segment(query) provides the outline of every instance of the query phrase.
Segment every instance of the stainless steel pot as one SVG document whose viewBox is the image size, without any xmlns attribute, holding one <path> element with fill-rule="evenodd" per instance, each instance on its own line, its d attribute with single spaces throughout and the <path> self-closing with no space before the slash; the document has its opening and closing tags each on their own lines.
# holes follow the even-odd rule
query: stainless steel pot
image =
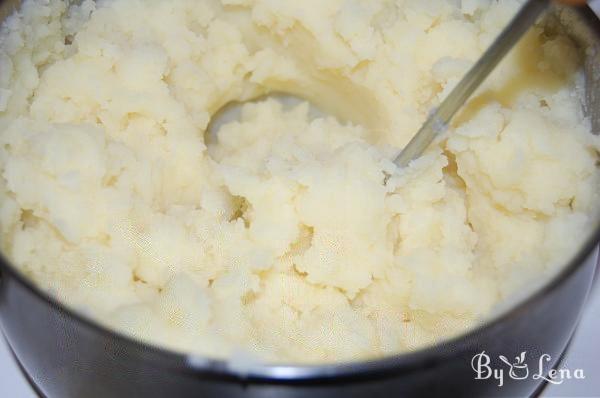
<svg viewBox="0 0 600 398">
<path fill-rule="evenodd" d="M 109 330 L 64 307 L 41 291 L 25 278 L 4 258 L 0 258 L 0 319 L 5 336 L 22 368 L 40 395 L 51 397 L 229 397 L 245 395 L 251 397 L 315 397 L 338 396 L 351 397 L 428 396 L 530 396 L 541 388 L 539 379 L 530 378 L 519 380 L 506 377 L 502 387 L 495 378 L 477 380 L 471 363 L 473 356 L 485 350 L 492 360 L 491 366 L 502 367 L 497 356 L 502 355 L 512 358 L 523 351 L 527 352 L 526 364 L 531 368 L 537 368 L 540 355 L 547 354 L 553 359 L 546 366 L 556 365 L 570 340 L 590 286 L 597 262 L 597 244 L 600 237 L 600 227 L 589 237 L 573 237 L 582 241 L 581 248 L 563 271 L 538 291 L 504 314 L 465 335 L 427 349 L 371 361 L 319 366 L 254 366 L 243 370 L 228 362 L 188 357 L 137 342 Z M 594 132 L 600 132 L 600 22 L 589 8 L 561 10 L 554 12 L 579 45 L 584 55 L 587 90 L 584 110 L 592 117 Z M 20 1 L 0 1 L 0 19 L 4 19 Z"/>
</svg>

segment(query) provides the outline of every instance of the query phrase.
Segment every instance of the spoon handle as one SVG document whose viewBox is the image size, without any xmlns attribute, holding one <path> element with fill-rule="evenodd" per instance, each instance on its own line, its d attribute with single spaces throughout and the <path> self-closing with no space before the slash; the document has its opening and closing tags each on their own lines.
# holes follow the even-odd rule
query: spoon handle
<svg viewBox="0 0 600 398">
<path fill-rule="evenodd" d="M 482 56 L 438 107 L 432 110 L 426 122 L 393 162 L 402 167 L 407 166 L 409 162 L 419 157 L 431 143 L 437 135 L 446 129 L 451 119 L 505 56 L 536 21 L 539 16 L 550 5 L 550 0 L 528 0 L 511 21 Z"/>
</svg>

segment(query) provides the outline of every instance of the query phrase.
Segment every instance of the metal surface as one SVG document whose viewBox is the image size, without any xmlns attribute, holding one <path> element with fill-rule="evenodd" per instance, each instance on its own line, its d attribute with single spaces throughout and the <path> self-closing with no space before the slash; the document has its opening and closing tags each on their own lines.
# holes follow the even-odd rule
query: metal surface
<svg viewBox="0 0 600 398">
<path fill-rule="evenodd" d="M 408 144 L 394 160 L 396 164 L 402 167 L 406 166 L 421 155 L 438 135 L 446 130 L 452 118 L 514 46 L 533 25 L 550 4 L 550 0 L 528 0 L 481 57 L 437 108 L 433 109 L 425 123 Z"/>
<path fill-rule="evenodd" d="M 35 286 L 4 259 L 0 259 L 0 272 L 4 273 L 0 286 L 0 321 L 13 350 L 34 381 L 48 397 L 165 396 L 191 397 L 198 396 L 304 397 L 309 396 L 322 397 L 336 395 L 360 397 L 409 395 L 414 396 L 476 396 L 487 395 L 524 396 L 533 392 L 538 384 L 531 380 L 521 382 L 510 381 L 500 390 L 493 380 L 474 380 L 469 360 L 474 353 L 483 351 L 510 356 L 521 350 L 549 354 L 556 359 L 570 338 L 591 282 L 596 260 L 595 248 L 600 236 L 600 229 L 596 228 L 594 234 L 586 239 L 582 237 L 582 245 L 578 253 L 554 279 L 513 308 L 473 331 L 438 345 L 411 353 L 391 356 L 378 360 L 315 366 L 256 365 L 243 370 L 228 361 L 192 358 L 135 341 L 105 328 L 84 316 L 64 307 Z M 600 109 L 595 101 L 600 87 L 599 65 L 600 23 L 589 9 L 576 10 L 556 10 L 555 18 L 565 24 L 585 55 L 585 68 L 587 84 L 585 110 L 591 118 L 594 131 L 598 131 Z M 19 2 L 3 0 L 0 4 L 0 15 Z"/>
</svg>

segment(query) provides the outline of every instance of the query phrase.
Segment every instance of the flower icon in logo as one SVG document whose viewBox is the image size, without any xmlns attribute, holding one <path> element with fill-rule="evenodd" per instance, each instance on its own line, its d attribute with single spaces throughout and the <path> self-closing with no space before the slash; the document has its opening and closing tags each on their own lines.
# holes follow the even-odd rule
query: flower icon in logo
<svg viewBox="0 0 600 398">
<path fill-rule="evenodd" d="M 512 379 L 517 380 L 522 380 L 527 378 L 529 374 L 528 366 L 525 361 L 526 352 L 521 352 L 521 354 L 515 357 L 515 362 L 511 363 L 503 354 L 499 356 L 500 360 L 509 366 L 509 375 Z"/>
</svg>

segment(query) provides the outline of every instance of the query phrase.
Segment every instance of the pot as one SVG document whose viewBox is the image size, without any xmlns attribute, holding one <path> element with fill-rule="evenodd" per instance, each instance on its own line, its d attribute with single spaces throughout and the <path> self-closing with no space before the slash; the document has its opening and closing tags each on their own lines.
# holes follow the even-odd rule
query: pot
<svg viewBox="0 0 600 398">
<path fill-rule="evenodd" d="M 576 255 L 554 278 L 507 311 L 466 334 L 429 348 L 376 360 L 315 366 L 253 365 L 182 355 L 139 342 L 107 329 L 82 315 L 63 306 L 38 288 L 4 258 L 0 257 L 0 320 L 5 337 L 22 369 L 40 396 L 55 397 L 236 397 L 326 397 L 451 396 L 455 397 L 492 396 L 532 396 L 543 387 L 543 378 L 552 367 L 557 365 L 571 338 L 591 284 L 597 263 L 600 228 L 596 228 L 591 237 L 581 237 L 582 243 Z M 600 131 L 600 21 L 589 8 L 573 9 L 556 8 L 550 18 L 558 18 L 582 50 L 587 85 L 584 111 L 591 117 L 594 131 Z M 20 1 L 0 1 L 0 19 L 4 19 Z"/>
</svg>

